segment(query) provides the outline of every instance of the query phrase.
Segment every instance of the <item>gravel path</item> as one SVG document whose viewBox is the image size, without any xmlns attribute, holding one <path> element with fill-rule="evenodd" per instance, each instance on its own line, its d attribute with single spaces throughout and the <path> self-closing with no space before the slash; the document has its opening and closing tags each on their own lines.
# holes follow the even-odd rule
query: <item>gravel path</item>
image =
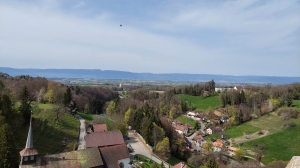
<svg viewBox="0 0 300 168">
<path fill-rule="evenodd" d="M 85 121 L 81 116 L 76 114 L 75 116 L 78 120 L 79 118 L 80 124 L 80 131 L 79 138 L 78 142 L 79 142 L 78 150 L 85 149 L 85 140 L 84 138 L 86 134 Z"/>
</svg>

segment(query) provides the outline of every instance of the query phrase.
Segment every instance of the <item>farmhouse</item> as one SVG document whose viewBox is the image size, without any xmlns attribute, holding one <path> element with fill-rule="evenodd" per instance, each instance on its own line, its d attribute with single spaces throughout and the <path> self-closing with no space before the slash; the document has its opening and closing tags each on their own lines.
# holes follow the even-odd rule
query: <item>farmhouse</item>
<svg viewBox="0 0 300 168">
<path fill-rule="evenodd" d="M 213 141 L 213 151 L 216 152 L 225 151 L 226 149 L 226 148 L 221 139 L 217 139 L 214 143 Z"/>
<path fill-rule="evenodd" d="M 203 137 L 200 135 L 196 136 L 192 139 L 195 141 L 197 147 L 198 147 L 202 146 L 205 141 Z"/>
<path fill-rule="evenodd" d="M 87 148 L 96 147 L 103 147 L 116 145 L 125 144 L 123 137 L 123 136 L 120 130 L 118 130 L 116 131 L 98 132 L 97 133 L 87 134 L 85 138 L 86 140 L 86 146 Z"/>
<path fill-rule="evenodd" d="M 186 135 L 188 133 L 189 129 L 189 125 L 187 124 L 183 125 L 177 126 L 175 128 L 178 133 L 181 134 Z"/>
</svg>

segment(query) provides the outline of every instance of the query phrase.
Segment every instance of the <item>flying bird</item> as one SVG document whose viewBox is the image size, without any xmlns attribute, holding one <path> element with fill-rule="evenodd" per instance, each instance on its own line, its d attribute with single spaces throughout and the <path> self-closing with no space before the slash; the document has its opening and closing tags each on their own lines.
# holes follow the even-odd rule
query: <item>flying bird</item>
<svg viewBox="0 0 300 168">
<path fill-rule="evenodd" d="M 122 27 L 122 24 L 120 24 L 120 27 Z"/>
</svg>

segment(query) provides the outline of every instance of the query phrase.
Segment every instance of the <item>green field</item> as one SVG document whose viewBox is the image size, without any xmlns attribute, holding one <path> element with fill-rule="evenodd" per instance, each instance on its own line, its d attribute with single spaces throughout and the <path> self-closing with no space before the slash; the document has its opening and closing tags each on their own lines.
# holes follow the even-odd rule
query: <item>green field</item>
<svg viewBox="0 0 300 168">
<path fill-rule="evenodd" d="M 176 120 L 177 120 L 181 122 L 181 124 L 186 124 L 187 123 L 191 125 L 191 127 L 194 127 L 196 121 L 192 119 L 185 116 L 180 116 L 175 119 Z"/>
<path fill-rule="evenodd" d="M 273 114 L 269 113 L 257 119 L 253 119 L 249 122 L 246 124 L 248 124 L 261 129 L 267 130 L 271 133 L 274 133 L 282 130 L 283 120 L 279 117 Z"/>
<path fill-rule="evenodd" d="M 228 135 L 229 138 L 234 138 L 242 136 L 245 134 L 249 135 L 250 134 L 257 132 L 261 130 L 261 128 L 255 127 L 247 123 L 241 125 L 234 127 L 233 127 L 224 131 L 226 135 Z"/>
<path fill-rule="evenodd" d="M 213 109 L 220 107 L 221 105 L 220 101 L 219 96 L 215 96 L 203 98 L 199 96 L 191 96 L 183 94 L 179 94 L 178 96 L 182 99 L 186 101 L 191 102 L 196 111 L 205 111 L 209 110 L 209 106 L 210 107 Z"/>
<path fill-rule="evenodd" d="M 72 151 L 76 148 L 78 137 L 80 124 L 79 120 L 72 116 L 68 114 L 64 114 L 59 117 L 59 122 L 55 121 L 55 115 L 51 110 L 52 104 L 39 104 L 40 109 L 33 109 L 33 116 L 32 123 L 34 146 L 40 155 L 52 154 L 59 153 L 65 151 Z M 18 133 L 18 138 L 15 139 L 18 151 L 21 151 L 25 147 L 28 131 L 29 125 L 25 126 L 21 124 L 15 126 Z"/>
<path fill-rule="evenodd" d="M 282 129 L 281 131 L 275 133 L 259 139 L 255 140 L 256 142 L 265 144 L 267 148 L 266 153 L 266 157 L 262 157 L 262 161 L 264 164 L 268 164 L 275 160 L 279 160 L 288 161 L 293 157 L 291 156 L 295 156 L 299 155 L 300 147 L 299 143 L 300 141 L 300 120 L 298 119 L 293 119 L 294 122 L 297 123 L 297 126 L 290 128 L 286 129 Z M 253 149 L 253 144 L 252 146 L 253 141 L 248 141 L 250 142 L 243 143 L 243 144 L 242 148 L 247 149 Z"/>
<path fill-rule="evenodd" d="M 80 112 L 77 112 L 77 114 L 78 114 L 83 118 L 88 121 L 92 121 L 94 117 L 94 114 L 88 114 Z"/>
<path fill-rule="evenodd" d="M 292 107 L 296 107 L 299 111 L 300 109 L 300 100 L 293 100 L 293 101 Z"/>
</svg>

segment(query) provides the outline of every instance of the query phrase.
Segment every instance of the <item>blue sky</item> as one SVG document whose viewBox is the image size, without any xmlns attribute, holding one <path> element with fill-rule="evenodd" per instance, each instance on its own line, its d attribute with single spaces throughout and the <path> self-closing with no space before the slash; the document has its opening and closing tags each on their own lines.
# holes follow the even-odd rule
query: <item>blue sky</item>
<svg viewBox="0 0 300 168">
<path fill-rule="evenodd" d="M 209 74 L 238 75 L 291 76 L 300 76 L 300 2 L 296 0 L 274 0 L 270 1 L 252 0 L 185 1 L 179 0 L 153 0 L 149 1 L 131 0 L 86 0 L 82 1 L 52 0 L 31 1 L 13 0 L 1 0 L 0 5 L 0 66 L 4 67 L 25 68 L 61 68 L 84 69 L 118 70 L 136 72 Z"/>
</svg>

